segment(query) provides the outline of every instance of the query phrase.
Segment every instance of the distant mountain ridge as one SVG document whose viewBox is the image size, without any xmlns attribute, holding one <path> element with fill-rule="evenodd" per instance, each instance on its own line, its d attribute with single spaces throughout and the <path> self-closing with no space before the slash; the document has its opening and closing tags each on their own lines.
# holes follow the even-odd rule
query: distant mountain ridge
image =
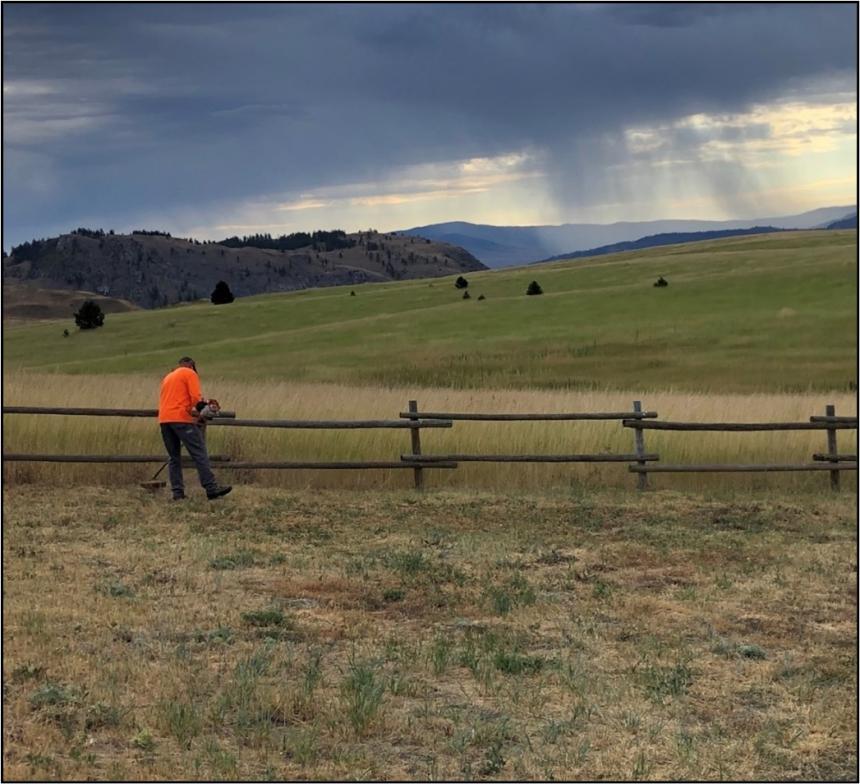
<svg viewBox="0 0 860 784">
<path fill-rule="evenodd" d="M 823 228 L 832 229 L 845 229 L 858 228 L 858 214 L 855 212 L 828 224 Z"/>
<path fill-rule="evenodd" d="M 458 222 L 433 224 L 396 232 L 400 234 L 429 237 L 439 242 L 454 242 L 491 267 L 503 267 L 543 260 L 552 257 L 619 243 L 635 241 L 646 236 L 670 233 L 688 233 L 734 229 L 748 229 L 758 226 L 767 226 L 783 229 L 801 229 L 820 228 L 857 212 L 855 204 L 822 208 L 794 215 L 776 217 L 717 221 L 705 220 L 663 220 L 640 222 L 621 222 L 609 224 L 572 224 L 533 226 L 497 226 Z"/>
<path fill-rule="evenodd" d="M 617 243 L 581 251 L 562 254 L 532 263 L 540 264 L 565 259 L 583 258 L 622 252 L 640 250 L 660 246 L 725 238 L 736 236 L 754 235 L 778 232 L 789 231 L 789 229 L 783 229 L 770 226 L 763 226 L 746 229 L 730 229 L 714 231 L 675 233 L 666 233 L 648 236 L 634 241 Z"/>
<path fill-rule="evenodd" d="M 248 238 L 228 238 L 224 244 L 172 237 L 164 232 L 151 231 L 120 235 L 97 230 L 79 229 L 72 233 L 16 246 L 2 261 L 3 283 L 23 283 L 45 289 L 87 291 L 126 300 L 146 309 L 209 297 L 219 279 L 227 282 L 235 297 L 316 287 L 433 277 L 487 269 L 483 264 L 462 248 L 429 239 L 368 231 L 351 234 L 340 232 L 320 232 L 307 236 L 308 245 L 291 247 L 305 240 L 299 235 L 274 239 L 266 235 Z"/>
</svg>

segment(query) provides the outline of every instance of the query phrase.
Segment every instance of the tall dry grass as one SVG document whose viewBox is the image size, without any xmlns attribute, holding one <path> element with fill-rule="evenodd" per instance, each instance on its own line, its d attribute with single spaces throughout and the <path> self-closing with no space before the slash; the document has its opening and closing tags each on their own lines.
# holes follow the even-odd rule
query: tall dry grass
<svg viewBox="0 0 860 784">
<path fill-rule="evenodd" d="M 805 421 L 833 402 L 839 414 L 857 414 L 856 397 L 847 393 L 729 395 L 665 391 L 657 393 L 578 391 L 364 387 L 277 381 L 247 382 L 203 377 L 204 392 L 244 418 L 338 419 L 395 418 L 415 398 L 421 410 L 479 412 L 631 411 L 633 400 L 641 398 L 645 409 L 657 411 L 661 419 L 691 421 Z M 421 434 L 423 453 L 538 453 L 633 452 L 633 433 L 616 422 L 455 422 L 451 430 L 424 430 Z M 209 451 L 248 460 L 396 460 L 411 449 L 407 430 L 322 431 L 209 428 Z M 160 454 L 163 450 L 157 425 L 150 420 L 109 418 L 4 415 L 3 451 L 22 452 Z M 737 433 L 690 433 L 645 431 L 646 451 L 659 453 L 663 463 L 809 463 L 813 453 L 827 451 L 824 431 Z M 8 405 L 24 405 L 150 408 L 156 406 L 159 377 L 109 375 L 85 377 L 14 371 L 4 375 L 4 402 Z M 459 470 L 428 470 L 427 486 L 511 490 L 570 486 L 635 487 L 635 479 L 624 464 L 460 464 Z M 404 488 L 412 485 L 411 471 L 221 471 L 226 481 L 297 488 Z M 133 483 L 147 478 L 158 466 L 9 463 L 4 466 L 5 481 L 105 485 Z M 827 473 L 663 475 L 652 476 L 656 487 L 684 489 L 826 489 Z M 856 453 L 856 431 L 839 431 L 840 452 Z M 843 484 L 856 489 L 856 475 L 843 473 Z"/>
</svg>

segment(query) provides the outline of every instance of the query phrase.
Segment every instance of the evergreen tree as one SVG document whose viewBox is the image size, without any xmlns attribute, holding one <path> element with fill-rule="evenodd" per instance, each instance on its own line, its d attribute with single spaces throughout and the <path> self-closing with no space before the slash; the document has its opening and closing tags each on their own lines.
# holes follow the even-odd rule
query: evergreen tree
<svg viewBox="0 0 860 784">
<path fill-rule="evenodd" d="M 91 300 L 86 300 L 74 315 L 75 324 L 81 329 L 91 329 L 101 327 L 104 322 L 104 314 L 98 304 Z"/>
<path fill-rule="evenodd" d="M 217 305 L 220 304 L 227 304 L 233 302 L 235 298 L 229 288 L 228 284 L 224 281 L 218 281 L 210 297 L 212 303 Z"/>
<path fill-rule="evenodd" d="M 469 285 L 468 280 L 462 276 L 459 276 L 455 282 L 455 288 L 460 289 L 467 289 Z"/>
<path fill-rule="evenodd" d="M 529 285 L 526 292 L 527 295 L 541 295 L 543 292 L 540 286 L 536 281 L 532 281 Z"/>
</svg>

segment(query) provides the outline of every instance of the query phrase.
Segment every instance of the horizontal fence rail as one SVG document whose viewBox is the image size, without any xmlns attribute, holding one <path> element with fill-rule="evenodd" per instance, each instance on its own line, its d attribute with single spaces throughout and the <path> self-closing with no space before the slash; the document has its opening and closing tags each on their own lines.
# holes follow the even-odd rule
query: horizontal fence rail
<svg viewBox="0 0 860 784">
<path fill-rule="evenodd" d="M 810 422 L 824 422 L 841 423 L 852 424 L 856 427 L 858 423 L 858 417 L 842 416 L 828 416 L 810 416 Z"/>
<path fill-rule="evenodd" d="M 708 423 L 698 422 L 692 423 L 665 421 L 642 421 L 630 419 L 624 419 L 621 424 L 625 427 L 639 429 L 685 431 L 718 431 L 733 432 L 811 430 L 826 430 L 857 429 L 856 419 L 851 422 L 841 422 L 831 421 L 826 423 L 812 422 L 786 423 Z"/>
<path fill-rule="evenodd" d="M 659 415 L 654 412 L 577 413 L 551 413 L 547 414 L 535 413 L 454 413 L 422 412 L 400 412 L 399 417 L 410 419 L 468 421 L 578 421 L 601 420 L 618 420 L 638 418 L 655 418 Z"/>
<path fill-rule="evenodd" d="M 435 468 L 456 469 L 458 464 L 449 461 L 434 463 L 427 465 L 414 462 L 378 461 L 334 461 L 324 462 L 302 461 L 276 461 L 250 462 L 236 461 L 225 464 L 222 468 L 229 469 L 400 469 L 407 468 L 412 469 Z"/>
<path fill-rule="evenodd" d="M 844 455 L 834 454 L 823 454 L 817 453 L 813 455 L 813 460 L 818 461 L 845 462 L 857 462 L 857 455 L 843 454 Z"/>
<path fill-rule="evenodd" d="M 597 454 L 551 455 L 477 455 L 471 454 L 431 455 L 413 455 L 401 455 L 403 461 L 408 460 L 431 463 L 442 461 L 469 462 L 525 462 L 567 463 L 578 462 L 588 463 L 607 462 L 626 462 L 642 460 L 653 461 L 659 460 L 659 455 L 655 454 L 638 455 L 634 454 Z"/>
<path fill-rule="evenodd" d="M 804 471 L 830 471 L 857 470 L 857 463 L 841 463 L 835 466 L 817 463 L 809 464 L 748 464 L 680 465 L 659 465 L 644 467 L 638 466 L 629 466 L 629 471 L 636 473 L 681 473 L 688 472 L 692 473 L 705 472 L 781 472 Z"/>
<path fill-rule="evenodd" d="M 430 421 L 376 420 L 266 420 L 236 419 L 235 420 L 211 421 L 208 424 L 221 426 L 270 428 L 297 429 L 404 429 L 417 428 L 452 428 L 452 422 L 434 420 Z"/>
<path fill-rule="evenodd" d="M 2 406 L 2 414 L 37 414 L 60 415 L 89 416 L 112 416 L 138 418 L 154 418 L 158 416 L 158 409 L 113 409 L 91 408 L 52 407 L 16 406 Z M 235 412 L 227 411 L 220 411 L 215 418 L 235 418 Z"/>
<path fill-rule="evenodd" d="M 3 461 L 14 462 L 52 462 L 75 463 L 166 463 L 168 459 L 166 454 L 158 455 L 90 455 L 58 454 L 33 454 L 5 453 L 1 456 Z M 209 455 L 210 462 L 228 463 L 232 457 L 222 455 Z M 183 456 L 182 461 L 189 465 L 193 464 L 190 457 Z"/>
</svg>

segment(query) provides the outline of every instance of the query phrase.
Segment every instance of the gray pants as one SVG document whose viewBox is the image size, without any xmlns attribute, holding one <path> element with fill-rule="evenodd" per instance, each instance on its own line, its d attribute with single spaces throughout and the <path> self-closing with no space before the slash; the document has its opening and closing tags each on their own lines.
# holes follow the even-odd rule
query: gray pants
<svg viewBox="0 0 860 784">
<path fill-rule="evenodd" d="M 184 494 L 184 486 L 181 459 L 181 446 L 184 445 L 196 466 L 201 484 L 208 494 L 214 492 L 218 486 L 210 466 L 208 455 L 203 435 L 203 430 L 200 426 L 189 423 L 162 423 L 160 427 L 163 440 L 169 457 L 168 466 L 169 475 L 173 496 L 180 497 Z"/>
</svg>

